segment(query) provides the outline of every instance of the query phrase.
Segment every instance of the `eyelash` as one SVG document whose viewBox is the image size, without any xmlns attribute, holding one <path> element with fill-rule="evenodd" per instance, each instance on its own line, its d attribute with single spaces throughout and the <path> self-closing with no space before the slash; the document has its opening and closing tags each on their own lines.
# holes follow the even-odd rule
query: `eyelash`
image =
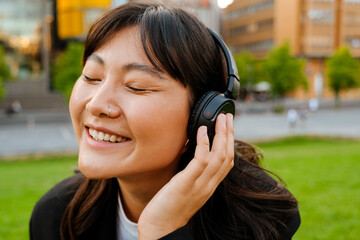
<svg viewBox="0 0 360 240">
<path fill-rule="evenodd" d="M 126 89 L 127 87 L 130 91 L 140 93 L 148 91 L 146 90 L 148 89 L 143 89 L 135 88 L 130 86 L 126 86 Z"/>
<path fill-rule="evenodd" d="M 126 88 L 133 92 L 138 93 L 143 93 L 149 91 L 146 89 L 135 88 L 130 86 L 126 86 Z M 101 81 L 100 79 L 94 79 L 90 78 L 87 76 L 83 74 L 83 75 L 85 79 L 85 81 L 87 81 L 91 83 L 93 83 Z"/>
<path fill-rule="evenodd" d="M 94 79 L 90 78 L 87 76 L 83 74 L 84 77 L 86 81 L 90 82 L 94 83 L 92 82 L 98 82 L 102 80 L 98 79 Z"/>
</svg>

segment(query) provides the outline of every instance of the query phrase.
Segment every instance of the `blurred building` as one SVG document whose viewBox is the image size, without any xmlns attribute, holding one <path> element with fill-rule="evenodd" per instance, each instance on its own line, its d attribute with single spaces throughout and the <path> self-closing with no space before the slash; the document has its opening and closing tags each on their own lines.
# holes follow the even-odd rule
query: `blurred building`
<svg viewBox="0 0 360 240">
<path fill-rule="evenodd" d="M 58 38 L 62 39 L 77 38 L 84 38 L 91 24 L 100 16 L 105 12 L 111 8 L 112 4 L 111 0 L 80 0 L 76 1 L 72 0 L 54 0 L 55 6 L 55 22 L 57 31 L 56 33 Z"/>
<path fill-rule="evenodd" d="M 64 102 L 60 96 L 51 89 L 50 72 L 50 61 L 64 49 L 68 41 L 83 41 L 91 24 L 104 13 L 110 9 L 132 0 L 0 0 L 0 45 L 6 48 L 6 60 L 11 67 L 12 74 L 17 81 L 8 84 L 8 91 L 6 97 L 0 101 L 0 109 L 3 109 L 14 101 L 20 101 L 24 109 L 45 108 L 55 107 L 56 108 L 64 107 Z M 172 0 L 195 14 L 208 26 L 218 32 L 220 31 L 220 12 L 217 6 L 217 0 Z"/>
<path fill-rule="evenodd" d="M 204 24 L 212 29 L 217 32 L 220 32 L 220 11 L 217 5 L 217 0 L 169 0 L 177 3 L 180 5 L 182 5 L 199 18 Z"/>
<path fill-rule="evenodd" d="M 24 109 L 35 108 L 63 107 L 64 103 L 60 95 L 49 91 L 49 77 L 48 79 L 49 67 L 50 36 L 49 30 L 52 18 L 50 6 L 46 0 L 0 0 L 0 44 L 5 50 L 5 60 L 10 67 L 12 76 L 16 81 L 9 82 L 7 85 L 8 90 L 5 98 L 0 100 L 0 109 L 4 109 L 16 102 L 21 104 Z"/>
<path fill-rule="evenodd" d="M 132 0 L 76 0 L 78 1 L 70 0 L 56 0 L 55 17 L 55 24 L 57 31 L 57 36 L 59 39 L 84 38 L 91 24 L 100 16 L 109 9 L 131 1 Z M 212 28 L 216 31 L 220 31 L 220 14 L 216 0 L 171 0 L 189 10 L 197 16 L 208 26 Z"/>
<path fill-rule="evenodd" d="M 5 48 L 11 51 L 7 51 L 7 61 L 10 65 L 12 74 L 21 78 L 38 77 L 40 73 L 40 67 L 41 63 L 38 49 L 39 50 L 41 43 L 41 24 L 43 13 L 42 0 L 0 0 L 0 41 Z"/>
<path fill-rule="evenodd" d="M 253 53 L 257 57 L 264 58 L 270 49 L 274 47 L 283 44 L 286 40 L 290 43 L 292 54 L 297 57 L 303 57 L 307 59 L 306 73 L 309 80 L 309 92 L 307 93 L 300 91 L 294 93 L 296 97 L 303 98 L 310 98 L 314 97 L 325 98 L 331 98 L 333 95 L 327 87 L 325 72 L 325 59 L 333 54 L 335 50 L 341 46 L 346 44 L 354 57 L 360 58 L 360 0 L 239 0 L 234 0 L 234 2 L 225 9 L 223 13 L 222 24 L 222 32 L 226 41 L 234 52 L 240 52 L 245 51 Z M 360 89 L 356 90 L 350 90 L 341 94 L 343 98 L 360 98 Z"/>
</svg>

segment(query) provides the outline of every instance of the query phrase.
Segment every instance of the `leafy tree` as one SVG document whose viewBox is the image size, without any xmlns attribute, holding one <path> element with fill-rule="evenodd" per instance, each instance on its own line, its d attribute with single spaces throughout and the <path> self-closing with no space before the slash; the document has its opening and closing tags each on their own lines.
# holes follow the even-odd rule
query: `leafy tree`
<svg viewBox="0 0 360 240">
<path fill-rule="evenodd" d="M 264 62 L 263 65 L 264 72 L 267 80 L 271 85 L 272 95 L 276 98 L 284 98 L 287 93 L 301 86 L 305 89 L 307 89 L 307 81 L 303 71 L 304 61 L 295 58 L 291 56 L 289 44 L 287 42 L 279 47 L 272 50 Z"/>
<path fill-rule="evenodd" d="M 262 76 L 261 67 L 258 61 L 252 54 L 248 53 L 242 53 L 240 54 L 234 55 L 234 59 L 237 67 L 240 79 L 242 86 L 248 89 L 252 89 L 255 84 L 262 80 Z"/>
<path fill-rule="evenodd" d="M 263 81 L 263 74 L 259 60 L 256 59 L 252 54 L 248 53 L 245 52 L 240 54 L 234 55 L 234 59 L 238 70 L 239 78 L 240 76 L 241 89 L 242 93 L 239 95 L 245 98 L 247 94 L 248 93 L 255 89 L 254 88 L 255 84 L 256 84 L 261 81 Z"/>
<path fill-rule="evenodd" d="M 4 84 L 7 81 L 11 79 L 11 77 L 10 70 L 5 61 L 4 56 L 4 50 L 2 46 L 0 46 L 0 99 L 4 97 L 5 95 L 6 90 Z"/>
<path fill-rule="evenodd" d="M 54 85 L 55 89 L 62 93 L 68 101 L 70 98 L 71 92 L 74 85 L 76 81 L 79 77 L 81 75 L 82 69 L 81 61 L 84 49 L 84 43 L 70 42 L 67 46 L 66 50 L 57 58 L 53 67 L 52 66 L 52 70 Z"/>
<path fill-rule="evenodd" d="M 340 106 L 340 90 L 352 88 L 357 86 L 359 77 L 359 65 L 358 61 L 353 58 L 348 48 L 346 47 L 342 47 L 336 51 L 334 55 L 326 61 L 327 75 L 329 80 L 329 84 L 330 88 L 334 91 L 335 97 L 335 106 Z"/>
</svg>

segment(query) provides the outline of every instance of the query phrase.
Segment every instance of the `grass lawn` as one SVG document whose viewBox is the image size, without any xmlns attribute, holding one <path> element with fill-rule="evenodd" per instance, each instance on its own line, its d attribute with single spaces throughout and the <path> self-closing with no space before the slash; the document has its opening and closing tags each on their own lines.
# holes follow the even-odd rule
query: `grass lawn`
<svg viewBox="0 0 360 240">
<path fill-rule="evenodd" d="M 359 173 L 360 167 L 360 141 L 339 139 L 300 137 L 296 137 L 257 144 L 265 153 L 264 166 L 282 177 L 287 184 L 288 189 L 296 196 L 299 202 L 302 221 L 301 227 L 293 239 L 297 240 L 326 239 L 359 239 L 360 233 L 360 177 Z M 41 159 L 35 159 L 8 161 L 0 161 L 0 240 L 28 239 L 28 224 L 32 209 L 37 200 L 56 183 L 68 176 L 72 175 L 72 170 L 76 165 L 76 157 L 48 157 Z"/>
<path fill-rule="evenodd" d="M 293 239 L 297 240 L 328 239 L 340 240 L 359 239 L 360 233 L 360 141 L 356 141 L 324 138 L 310 138 L 296 137 L 262 144 L 258 144 L 265 153 L 264 166 L 270 169 L 280 176 L 286 183 L 288 188 L 298 199 L 302 222 L 300 228 Z"/>
<path fill-rule="evenodd" d="M 58 158 L 51 157 L 44 159 L 37 160 L 32 159 L 7 162 L 0 162 L 0 240 L 18 240 L 29 239 L 28 226 L 31 213 L 35 204 L 40 197 L 55 184 L 67 176 L 72 175 L 72 169 L 77 166 L 77 157 L 66 157 Z"/>
</svg>

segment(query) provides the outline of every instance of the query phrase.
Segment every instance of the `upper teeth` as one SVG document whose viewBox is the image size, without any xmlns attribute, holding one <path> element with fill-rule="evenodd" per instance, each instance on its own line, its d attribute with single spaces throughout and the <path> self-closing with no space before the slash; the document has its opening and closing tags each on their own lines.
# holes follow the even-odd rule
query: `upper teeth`
<svg viewBox="0 0 360 240">
<path fill-rule="evenodd" d="M 120 142 L 128 140 L 128 138 L 115 135 L 107 134 L 109 133 L 104 133 L 104 132 L 89 128 L 89 134 L 96 140 L 102 141 L 115 143 L 116 142 Z"/>
</svg>

